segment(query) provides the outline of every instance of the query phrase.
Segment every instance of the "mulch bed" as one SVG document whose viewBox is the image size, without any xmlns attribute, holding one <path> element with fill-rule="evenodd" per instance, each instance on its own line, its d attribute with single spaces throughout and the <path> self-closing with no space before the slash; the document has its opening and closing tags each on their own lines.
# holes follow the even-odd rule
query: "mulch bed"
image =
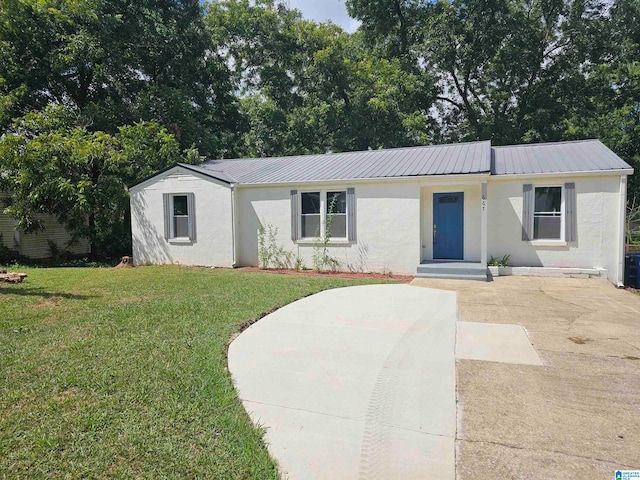
<svg viewBox="0 0 640 480">
<path fill-rule="evenodd" d="M 395 280 L 403 282 L 409 282 L 413 280 L 414 276 L 396 275 L 388 275 L 380 273 L 341 272 L 318 272 L 311 270 L 300 271 L 292 269 L 264 269 L 256 267 L 244 267 L 242 270 L 254 272 L 261 272 L 291 275 L 303 275 L 321 277 L 333 277 L 351 279 L 380 279 Z"/>
</svg>

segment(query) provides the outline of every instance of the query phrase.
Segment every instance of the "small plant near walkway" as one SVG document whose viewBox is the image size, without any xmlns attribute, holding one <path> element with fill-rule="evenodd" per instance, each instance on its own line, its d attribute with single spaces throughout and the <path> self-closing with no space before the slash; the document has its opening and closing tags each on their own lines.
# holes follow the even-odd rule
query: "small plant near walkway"
<svg viewBox="0 0 640 480">
<path fill-rule="evenodd" d="M 505 255 L 502 257 L 497 257 L 491 256 L 488 262 L 489 267 L 490 266 L 507 267 L 510 257 L 510 255 Z"/>
</svg>

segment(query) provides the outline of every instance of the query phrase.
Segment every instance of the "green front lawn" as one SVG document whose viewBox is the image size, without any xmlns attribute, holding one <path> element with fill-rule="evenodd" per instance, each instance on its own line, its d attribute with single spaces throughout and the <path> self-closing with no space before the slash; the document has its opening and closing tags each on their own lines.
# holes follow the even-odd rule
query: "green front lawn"
<svg viewBox="0 0 640 480">
<path fill-rule="evenodd" d="M 260 479 L 277 478 L 276 466 L 266 452 L 261 430 L 252 426 L 239 401 L 226 368 L 226 348 L 230 338 L 248 322 L 277 307 L 323 289 L 365 283 L 353 280 L 175 267 L 146 267 L 131 269 L 82 268 L 16 269 L 30 274 L 26 282 L 20 285 L 0 284 L 0 478 L 167 478 Z"/>
</svg>

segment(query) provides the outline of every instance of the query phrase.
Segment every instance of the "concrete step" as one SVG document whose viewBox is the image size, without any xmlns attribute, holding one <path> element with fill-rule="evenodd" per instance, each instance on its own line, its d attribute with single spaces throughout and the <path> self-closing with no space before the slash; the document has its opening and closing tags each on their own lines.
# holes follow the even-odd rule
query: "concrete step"
<svg viewBox="0 0 640 480">
<path fill-rule="evenodd" d="M 475 263 L 459 262 L 436 262 L 432 263 L 425 263 L 418 265 L 417 270 L 416 277 L 423 278 L 436 278 L 461 279 L 487 281 L 487 268 Z"/>
</svg>

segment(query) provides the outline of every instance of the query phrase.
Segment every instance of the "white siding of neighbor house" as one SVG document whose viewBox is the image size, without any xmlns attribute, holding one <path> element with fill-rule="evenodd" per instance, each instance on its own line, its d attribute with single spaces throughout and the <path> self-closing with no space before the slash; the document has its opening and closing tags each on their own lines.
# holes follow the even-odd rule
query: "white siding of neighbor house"
<svg viewBox="0 0 640 480">
<path fill-rule="evenodd" d="M 231 267 L 234 261 L 233 246 L 232 210 L 231 206 L 232 198 L 231 188 L 203 175 L 192 173 L 180 167 L 176 167 L 145 182 L 131 189 L 130 196 L 132 215 L 132 238 L 133 260 L 136 265 L 149 264 L 174 264 Z M 193 243 L 179 243 L 164 239 L 164 220 L 163 193 L 174 194 L 194 193 L 195 197 L 196 239 Z"/>
<path fill-rule="evenodd" d="M 601 268 L 607 269 L 608 278 L 615 283 L 617 274 L 620 248 L 620 175 L 613 176 L 547 177 L 540 177 L 501 179 L 491 178 L 488 184 L 488 254 L 498 257 L 509 254 L 511 266 Z M 577 232 L 576 241 L 563 246 L 540 246 L 522 240 L 523 184 L 530 183 L 534 186 L 562 185 L 566 182 L 575 182 L 577 198 L 576 210 L 577 218 Z"/>
<path fill-rule="evenodd" d="M 48 258 L 52 256 L 52 252 L 49 245 L 49 241 L 54 242 L 60 253 L 69 253 L 75 255 L 80 255 L 89 254 L 90 250 L 90 246 L 87 239 L 81 239 L 73 244 L 69 244 L 71 237 L 63 225 L 59 224 L 52 216 L 44 216 L 40 218 L 43 222 L 44 230 L 40 232 L 28 234 L 19 233 L 20 245 L 20 253 L 30 258 L 39 259 Z"/>
<path fill-rule="evenodd" d="M 475 185 L 435 185 L 422 188 L 422 240 L 421 247 L 423 260 L 433 260 L 433 193 L 447 193 L 464 192 L 464 243 L 463 260 L 473 262 L 479 262 L 481 257 L 481 187 L 479 183 Z"/>
<path fill-rule="evenodd" d="M 10 217 L 1 213 L 0 214 L 0 243 L 5 246 L 15 250 L 19 247 L 15 241 L 15 236 L 16 238 L 14 227 L 16 222 Z"/>
<path fill-rule="evenodd" d="M 54 217 L 47 215 L 38 215 L 37 218 L 43 222 L 44 228 L 41 232 L 27 234 L 15 231 L 15 221 L 9 216 L 0 213 L 0 234 L 3 236 L 1 241 L 3 245 L 19 252 L 20 254 L 33 259 L 42 259 L 51 257 L 52 253 L 49 245 L 49 241 L 54 242 L 61 253 L 65 252 L 77 255 L 88 254 L 90 250 L 89 243 L 85 238 L 69 246 L 69 242 L 71 237 L 64 226 L 57 222 Z M 0 194 L 0 198 L 9 195 L 8 194 Z"/>
<path fill-rule="evenodd" d="M 299 191 L 338 190 L 354 187 L 356 200 L 356 242 L 329 246 L 329 254 L 340 262 L 340 270 L 378 272 L 413 275 L 420 260 L 420 187 L 418 182 L 405 182 L 364 183 L 336 183 L 320 186 L 267 187 L 243 188 L 238 190 L 238 221 L 239 263 L 243 266 L 258 265 L 258 231 L 260 224 L 270 224 L 278 229 L 277 243 L 295 256 L 299 256 L 307 268 L 313 268 L 314 244 L 303 240 L 295 242 L 291 241 L 291 226 L 290 191 L 295 188 Z"/>
</svg>

